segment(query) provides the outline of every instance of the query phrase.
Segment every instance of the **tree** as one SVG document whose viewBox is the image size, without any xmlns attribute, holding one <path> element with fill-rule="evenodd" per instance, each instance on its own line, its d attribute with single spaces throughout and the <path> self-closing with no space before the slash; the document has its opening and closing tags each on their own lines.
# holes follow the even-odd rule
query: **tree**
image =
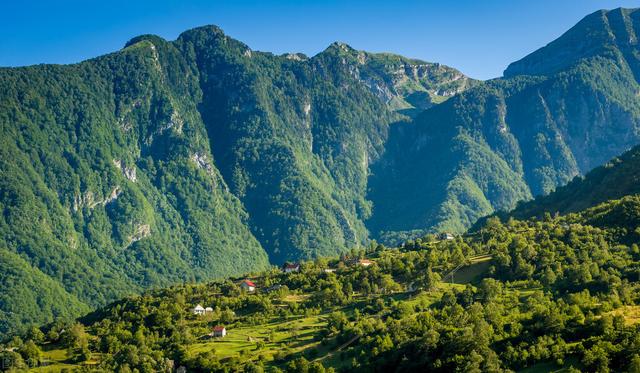
<svg viewBox="0 0 640 373">
<path fill-rule="evenodd" d="M 28 366 L 37 366 L 40 361 L 41 357 L 41 351 L 39 347 L 35 344 L 33 340 L 29 340 L 21 346 L 18 352 L 26 362 Z"/>
<path fill-rule="evenodd" d="M 33 341 L 38 344 L 38 343 L 42 343 L 44 341 L 45 337 L 44 333 L 38 328 L 34 326 L 32 326 L 28 331 L 26 335 L 26 338 Z"/>
<path fill-rule="evenodd" d="M 67 349 L 67 357 L 73 361 L 77 362 L 89 360 L 91 357 L 91 353 L 89 347 L 89 339 L 84 327 L 81 323 L 77 323 L 72 326 L 64 333 L 63 340 L 64 344 Z"/>
<path fill-rule="evenodd" d="M 631 360 L 630 364 L 629 362 L 628 372 L 631 373 L 640 373 L 640 355 L 636 354 L 635 354 Z"/>
</svg>

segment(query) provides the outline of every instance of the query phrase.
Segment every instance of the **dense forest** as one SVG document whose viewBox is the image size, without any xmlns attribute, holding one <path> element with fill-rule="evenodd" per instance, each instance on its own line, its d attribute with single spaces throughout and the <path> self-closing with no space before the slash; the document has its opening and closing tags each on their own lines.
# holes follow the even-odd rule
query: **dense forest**
<svg viewBox="0 0 640 373">
<path fill-rule="evenodd" d="M 639 143 L 637 31 L 640 27 L 637 10 L 618 9 L 589 15 L 557 40 L 508 67 L 504 77 L 480 83 L 447 66 L 385 53 L 367 53 L 336 42 L 313 57 L 293 53 L 281 55 L 255 51 L 213 25 L 192 29 L 170 42 L 154 35 L 136 36 L 118 51 L 73 65 L 44 65 L 0 69 L 0 289 L 0 334 L 22 334 L 29 326 L 76 317 L 122 297 L 177 284 L 204 282 L 267 269 L 285 262 L 339 256 L 370 244 L 372 238 L 392 247 L 406 240 L 443 231 L 462 233 L 478 219 L 553 190 Z M 557 211 L 577 211 L 628 193 L 605 195 L 588 203 Z"/>
<path fill-rule="evenodd" d="M 586 17 L 556 40 L 508 67 L 503 78 L 489 80 L 419 114 L 413 122 L 391 128 L 385 156 L 373 167 L 370 196 L 374 206 L 369 228 L 391 243 L 424 231 L 444 230 L 462 232 L 479 218 L 500 210 L 511 210 L 519 201 L 545 194 L 617 156 L 640 143 L 640 103 L 638 99 L 640 68 L 637 36 L 640 32 L 640 12 L 634 9 L 616 9 L 609 11 L 598 11 Z"/>
<path fill-rule="evenodd" d="M 117 301 L 74 322 L 57 321 L 6 342 L 3 357 L 17 368 L 46 365 L 48 369 L 91 369 L 99 371 L 140 372 L 171 371 L 183 366 L 189 371 L 208 372 L 442 371 L 490 372 L 509 371 L 640 371 L 640 230 L 640 196 L 632 195 L 564 216 L 525 220 L 491 218 L 476 232 L 448 240 L 431 234 L 394 248 L 375 245 L 342 256 L 306 262 L 288 274 L 276 269 L 201 285 L 180 285 Z M 211 336 L 214 326 L 226 327 L 226 336 Z M 256 290 L 241 286 L 243 278 L 252 280 Z M 197 305 L 210 307 L 208 312 L 193 314 Z"/>
<path fill-rule="evenodd" d="M 428 107 L 476 83 L 449 67 L 386 54 L 368 54 L 337 43 L 313 58 L 297 55 L 278 56 L 254 51 L 212 26 L 187 31 L 172 43 L 148 34 L 131 40 L 123 50 L 75 65 L 0 69 L 0 261 L 0 288 L 0 333 L 11 333 L 35 322 L 51 321 L 55 316 L 72 316 L 145 288 L 208 280 L 268 267 L 269 263 L 304 257 L 335 255 L 365 242 L 369 236 L 362 220 L 370 214 L 371 203 L 364 198 L 368 164 L 382 151 L 388 123 L 415 110 Z M 406 69 L 406 75 L 396 80 L 397 69 Z"/>
</svg>

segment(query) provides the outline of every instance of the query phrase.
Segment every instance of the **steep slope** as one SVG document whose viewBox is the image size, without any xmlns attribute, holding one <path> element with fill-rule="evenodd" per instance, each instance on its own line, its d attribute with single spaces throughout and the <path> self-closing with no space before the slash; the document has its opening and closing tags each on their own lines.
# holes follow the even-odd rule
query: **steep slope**
<svg viewBox="0 0 640 373">
<path fill-rule="evenodd" d="M 619 199 L 625 196 L 640 193 L 640 147 L 636 147 L 622 155 L 614 158 L 606 164 L 591 171 L 583 177 L 576 177 L 566 185 L 558 188 L 553 192 L 544 196 L 540 196 L 529 202 L 521 203 L 512 211 L 500 214 L 506 216 L 512 216 L 520 219 L 532 217 L 541 217 L 546 213 L 558 213 L 563 214 L 580 211 L 594 206 L 608 200 Z"/>
<path fill-rule="evenodd" d="M 349 66 L 349 74 L 360 81 L 395 111 L 413 117 L 422 111 L 455 95 L 479 83 L 478 81 L 468 78 L 459 71 L 450 67 L 436 63 L 431 63 L 387 53 L 371 53 L 355 50 L 343 43 L 335 43 L 324 52 L 340 59 Z"/>
<path fill-rule="evenodd" d="M 202 284 L 178 285 L 119 300 L 82 317 L 76 323 L 57 322 L 22 335 L 25 342 L 7 340 L 9 349 L 0 349 L 5 366 L 20 368 L 20 358 L 38 357 L 38 345 L 46 349 L 41 363 L 79 370 L 162 372 L 179 369 L 196 372 L 259 371 L 290 372 L 496 372 L 539 371 L 634 372 L 640 365 L 640 249 L 637 243 L 640 236 L 640 195 L 607 202 L 575 214 L 541 220 L 488 220 L 479 234 L 465 234 L 453 240 L 435 240 L 430 235 L 391 249 L 379 245 L 352 252 L 356 261 L 336 257 L 304 262 L 293 272 L 270 270 L 249 275 L 257 287 L 249 292 L 238 286 L 244 277 Z M 203 314 L 193 312 L 197 304 L 211 309 Z M 226 329 L 222 336 L 212 333 L 218 326 Z"/>
<path fill-rule="evenodd" d="M 637 98 L 640 87 L 638 81 L 640 52 L 635 35 L 640 29 L 640 10 L 617 9 L 610 11 L 600 11 L 588 16 L 557 40 L 510 66 L 505 73 L 505 78 L 493 80 L 472 88 L 440 105 L 425 111 L 411 122 L 400 124 L 392 131 L 387 152 L 375 169 L 371 184 L 371 198 L 376 208 L 369 226 L 373 232 L 419 230 L 464 230 L 478 218 L 495 210 L 512 208 L 518 200 L 546 193 L 601 164 L 640 142 L 640 102 Z"/>
<path fill-rule="evenodd" d="M 379 157 L 387 140 L 388 124 L 402 117 L 389 100 L 401 100 L 417 90 L 429 94 L 415 105 L 429 105 L 474 84 L 454 69 L 384 54 L 384 68 L 367 65 L 382 58 L 336 44 L 311 59 L 300 55 L 277 56 L 255 51 L 225 35 L 218 27 L 209 26 L 187 31 L 172 43 L 150 34 L 134 38 L 119 52 L 69 66 L 48 65 L 0 69 L 0 226 L 2 265 L 12 263 L 24 269 L 18 282 L 13 275 L 0 277 L 5 296 L 0 306 L 0 333 L 9 333 L 29 323 L 69 315 L 143 289 L 186 281 L 199 281 L 261 269 L 272 263 L 343 252 L 369 239 L 363 220 L 370 216 L 371 203 L 365 199 L 369 164 Z M 41 313 L 18 318 L 6 316 L 14 309 L 9 298 L 17 297 L 15 305 L 30 305 L 48 291 Z M 413 71 L 410 79 L 391 74 L 398 69 Z M 383 83 L 390 96 L 377 95 Z M 41 284 L 32 288 L 23 284 Z"/>
<path fill-rule="evenodd" d="M 84 303 L 94 306 L 147 287 L 219 277 L 268 266 L 267 255 L 245 225 L 246 213 L 237 199 L 229 192 L 217 169 L 212 164 L 207 135 L 195 103 L 188 98 L 197 95 L 197 82 L 188 75 L 186 66 L 175 48 L 168 44 L 143 42 L 129 47 L 118 53 L 72 66 L 42 66 L 0 70 L 0 128 L 1 135 L 0 180 L 0 235 L 3 240 L 3 255 L 17 254 L 33 268 L 23 274 L 42 273 Z M 67 310 L 56 315 L 72 314 L 79 307 L 62 296 L 44 300 Z M 22 285 L 3 276 L 2 288 L 9 290 Z M 18 295 L 30 299 L 39 298 L 35 288 Z M 33 315 L 42 321 L 51 318 L 50 312 Z M 40 284 L 41 274 L 29 280 Z M 21 324 L 10 324 L 8 329 L 19 328 Z"/>
</svg>

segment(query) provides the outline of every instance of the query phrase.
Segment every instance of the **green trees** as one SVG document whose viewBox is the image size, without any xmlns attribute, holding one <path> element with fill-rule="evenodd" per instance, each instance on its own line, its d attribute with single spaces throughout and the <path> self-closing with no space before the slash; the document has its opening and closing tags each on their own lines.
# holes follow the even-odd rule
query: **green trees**
<svg viewBox="0 0 640 373">
<path fill-rule="evenodd" d="M 89 348 L 89 337 L 83 325 L 79 323 L 75 323 L 65 330 L 62 336 L 63 343 L 67 350 L 67 356 L 71 361 L 78 362 L 88 361 L 91 357 L 91 352 Z"/>
</svg>

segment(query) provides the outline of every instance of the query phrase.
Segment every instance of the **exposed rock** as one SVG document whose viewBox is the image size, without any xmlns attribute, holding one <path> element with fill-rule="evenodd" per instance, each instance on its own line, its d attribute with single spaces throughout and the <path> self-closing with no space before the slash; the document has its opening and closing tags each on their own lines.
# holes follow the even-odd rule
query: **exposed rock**
<svg viewBox="0 0 640 373">
<path fill-rule="evenodd" d="M 87 191 L 82 194 L 78 194 L 74 195 L 73 211 L 76 212 L 85 206 L 92 209 L 99 205 L 105 206 L 113 201 L 117 199 L 121 192 L 121 188 L 117 185 L 110 193 L 106 198 L 98 200 L 95 199 L 95 194 L 91 191 Z"/>
<path fill-rule="evenodd" d="M 128 242 L 126 246 L 124 247 L 128 247 L 134 243 L 141 240 L 142 239 L 149 236 L 151 233 L 150 225 L 148 224 L 142 224 L 137 226 L 133 234 L 128 237 Z"/>
<path fill-rule="evenodd" d="M 205 154 L 195 153 L 191 156 L 191 160 L 195 163 L 198 168 L 206 170 L 209 174 L 213 174 L 213 167 L 207 155 Z"/>
<path fill-rule="evenodd" d="M 135 166 L 131 167 L 125 166 L 121 160 L 114 159 L 113 161 L 114 165 L 118 168 L 127 179 L 133 182 L 137 182 L 136 170 Z"/>
</svg>

